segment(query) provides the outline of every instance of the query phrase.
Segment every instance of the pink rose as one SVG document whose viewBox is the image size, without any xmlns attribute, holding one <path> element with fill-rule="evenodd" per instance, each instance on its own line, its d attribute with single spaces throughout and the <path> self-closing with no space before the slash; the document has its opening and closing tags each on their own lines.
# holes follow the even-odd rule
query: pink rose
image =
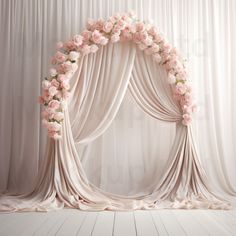
<svg viewBox="0 0 236 236">
<path fill-rule="evenodd" d="M 75 35 L 73 38 L 74 45 L 78 47 L 81 45 L 82 45 L 83 41 L 83 36 L 79 35 Z"/>
<path fill-rule="evenodd" d="M 134 32 L 133 39 L 135 43 L 139 43 L 142 42 L 143 38 L 143 35 L 138 32 L 136 32 L 135 34 Z"/>
<path fill-rule="evenodd" d="M 99 49 L 97 45 L 96 44 L 92 44 L 90 47 L 91 54 L 92 53 L 98 52 L 96 51 Z"/>
<path fill-rule="evenodd" d="M 116 26 L 120 29 L 118 30 L 123 30 L 126 26 L 125 20 L 124 22 L 121 18 L 120 20 L 117 21 L 117 25 Z"/>
<path fill-rule="evenodd" d="M 57 78 L 57 80 L 61 82 L 67 79 L 68 79 L 66 75 L 64 74 L 59 74 Z"/>
<path fill-rule="evenodd" d="M 186 126 L 190 124 L 192 121 L 192 119 L 190 115 L 188 114 L 184 114 L 183 117 L 182 124 L 186 125 Z"/>
<path fill-rule="evenodd" d="M 69 61 L 67 61 L 63 63 L 58 66 L 57 71 L 62 74 L 68 72 L 68 71 L 72 71 L 74 66 L 72 65 L 77 63 L 73 63 Z"/>
<path fill-rule="evenodd" d="M 182 95 L 187 91 L 187 88 L 185 84 L 180 82 L 178 82 L 175 87 L 176 93 Z"/>
<path fill-rule="evenodd" d="M 162 52 L 161 54 L 163 61 L 167 61 L 169 58 L 169 54 L 168 53 Z M 170 66 L 165 64 L 165 66 L 169 67 L 168 68 L 168 69 L 172 69 L 171 68 Z M 166 68 L 166 69 L 167 69 L 167 68 Z"/>
<path fill-rule="evenodd" d="M 55 59 L 59 62 L 62 63 L 66 61 L 67 57 L 66 55 L 58 51 L 55 55 Z"/>
<path fill-rule="evenodd" d="M 52 96 L 49 94 L 48 90 L 43 90 L 42 95 L 42 96 L 46 103 L 47 102 L 50 100 L 51 100 Z"/>
<path fill-rule="evenodd" d="M 71 40 L 67 41 L 65 44 L 64 42 L 64 47 L 71 51 L 71 50 L 75 50 L 76 48 L 76 46 L 73 40 Z"/>
<path fill-rule="evenodd" d="M 158 33 L 157 29 L 153 26 L 148 30 L 148 33 L 152 35 L 153 36 L 157 35 Z"/>
<path fill-rule="evenodd" d="M 176 101 L 180 101 L 182 99 L 182 95 L 178 94 L 174 91 L 173 96 L 173 97 Z"/>
<path fill-rule="evenodd" d="M 133 34 L 136 33 L 136 29 L 135 25 L 130 25 L 129 28 L 130 28 L 130 32 Z"/>
<path fill-rule="evenodd" d="M 48 105 L 48 107 L 55 110 L 59 108 L 60 106 L 60 102 L 57 100 L 51 100 Z"/>
<path fill-rule="evenodd" d="M 194 102 L 193 97 L 191 94 L 187 93 L 186 92 L 182 98 L 181 98 L 180 102 L 181 106 L 192 106 L 193 104 L 193 100 Z"/>
<path fill-rule="evenodd" d="M 152 45 L 153 41 L 151 37 L 147 37 L 147 38 L 143 40 L 143 43 L 147 45 L 148 46 Z"/>
<path fill-rule="evenodd" d="M 162 48 L 166 53 L 169 53 L 172 47 L 170 43 L 166 42 L 165 42 Z"/>
<path fill-rule="evenodd" d="M 136 30 L 139 31 L 144 31 L 145 30 L 145 26 L 143 22 L 138 22 L 140 23 L 136 23 Z"/>
<path fill-rule="evenodd" d="M 112 28 L 113 28 L 113 24 L 110 22 L 108 21 L 104 23 L 103 27 L 103 31 L 107 33 L 111 32 Z"/>
<path fill-rule="evenodd" d="M 44 104 L 45 102 L 44 98 L 41 96 L 38 97 L 38 101 L 40 104 Z"/>
<path fill-rule="evenodd" d="M 92 33 L 93 32 L 86 30 L 84 30 L 82 33 L 82 35 L 85 41 L 89 41 L 90 37 L 91 39 Z"/>
<path fill-rule="evenodd" d="M 153 60 L 158 63 L 160 63 L 162 59 L 162 58 L 159 53 L 154 53 L 156 54 L 152 54 Z"/>
<path fill-rule="evenodd" d="M 53 138 L 54 140 L 58 140 L 62 138 L 62 136 L 58 133 L 60 132 L 50 131 L 48 133 L 49 137 Z"/>
<path fill-rule="evenodd" d="M 56 87 L 54 86 L 50 86 L 52 87 L 49 87 L 48 91 L 50 96 L 54 96 L 57 92 L 58 91 Z"/>
<path fill-rule="evenodd" d="M 125 40 L 132 40 L 133 37 L 129 29 L 126 28 L 126 29 L 122 31 L 122 36 L 124 39 Z"/>
<path fill-rule="evenodd" d="M 54 131 L 48 131 L 48 135 L 50 138 L 54 138 L 54 135 L 58 132 Z M 48 123 L 47 126 L 48 128 Z"/>
<path fill-rule="evenodd" d="M 53 119 L 55 112 L 55 110 L 51 108 L 47 107 L 42 113 L 42 116 L 43 118 L 48 120 L 49 119 Z"/>
<path fill-rule="evenodd" d="M 184 113 L 186 113 L 190 114 L 192 111 L 191 107 L 190 107 L 186 105 L 182 106 L 182 109 Z"/>
<path fill-rule="evenodd" d="M 104 23 L 105 23 L 103 19 L 100 19 L 96 21 L 96 29 L 100 30 L 101 32 L 103 29 Z"/>
<path fill-rule="evenodd" d="M 82 51 L 84 55 L 86 55 L 90 53 L 91 47 L 89 45 L 85 45 L 81 48 L 81 52 Z"/>
<path fill-rule="evenodd" d="M 61 82 L 61 87 L 64 89 L 69 90 L 70 89 L 70 85 L 68 81 L 69 80 L 65 80 Z"/>
<path fill-rule="evenodd" d="M 57 50 L 61 49 L 63 47 L 63 43 L 62 42 L 58 42 L 56 45 Z"/>
<path fill-rule="evenodd" d="M 59 87 L 60 83 L 55 79 L 54 78 L 51 82 L 51 85 L 57 88 Z"/>
<path fill-rule="evenodd" d="M 92 33 L 92 39 L 94 43 L 99 44 L 100 44 L 102 38 L 102 34 L 97 30 L 93 30 L 95 31 Z"/>
<path fill-rule="evenodd" d="M 159 45 L 155 44 L 153 44 L 151 48 L 152 48 L 153 53 L 155 53 L 159 52 L 160 48 Z"/>
<path fill-rule="evenodd" d="M 154 39 L 157 43 L 161 43 L 163 41 L 163 37 L 160 35 L 159 34 L 155 34 Z"/>
<path fill-rule="evenodd" d="M 169 69 L 174 68 L 179 66 L 179 61 L 176 59 L 170 59 L 166 64 L 166 65 Z"/>
<path fill-rule="evenodd" d="M 111 37 L 111 42 L 114 43 L 119 41 L 120 39 L 120 38 L 119 34 L 113 34 Z"/>
<path fill-rule="evenodd" d="M 185 70 L 181 70 L 180 72 L 179 70 L 176 76 L 178 80 L 184 80 L 184 82 L 187 78 L 187 74 Z"/>
</svg>

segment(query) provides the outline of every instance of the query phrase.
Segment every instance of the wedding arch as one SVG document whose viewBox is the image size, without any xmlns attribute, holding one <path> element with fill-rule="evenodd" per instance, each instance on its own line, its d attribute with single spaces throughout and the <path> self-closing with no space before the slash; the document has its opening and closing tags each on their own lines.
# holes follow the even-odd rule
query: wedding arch
<svg viewBox="0 0 236 236">
<path fill-rule="evenodd" d="M 196 106 L 190 81 L 189 81 L 184 63 L 178 52 L 158 31 L 156 27 L 151 24 L 138 20 L 133 13 L 112 15 L 108 20 L 89 20 L 86 28 L 81 34 L 76 35 L 66 42 L 57 44 L 58 50 L 52 60 L 53 68 L 50 69 L 50 76 L 42 81 L 42 96 L 40 96 L 40 102 L 44 107 L 42 114 L 44 124 L 48 131 L 48 139 L 45 160 L 33 192 L 16 196 L 0 195 L 0 211 L 26 211 L 33 210 L 44 211 L 66 207 L 77 208 L 87 210 L 119 210 L 165 208 L 199 208 L 226 209 L 230 204 L 216 196 L 209 185 L 206 176 L 199 160 L 191 127 L 192 115 L 196 111 Z M 168 122 L 176 123 L 176 134 L 164 174 L 152 193 L 144 196 L 135 198 L 122 196 L 105 192 L 89 182 L 83 170 L 75 145 L 77 143 L 87 143 L 101 135 L 108 128 L 118 111 L 127 88 L 141 109 L 156 119 Z"/>
</svg>

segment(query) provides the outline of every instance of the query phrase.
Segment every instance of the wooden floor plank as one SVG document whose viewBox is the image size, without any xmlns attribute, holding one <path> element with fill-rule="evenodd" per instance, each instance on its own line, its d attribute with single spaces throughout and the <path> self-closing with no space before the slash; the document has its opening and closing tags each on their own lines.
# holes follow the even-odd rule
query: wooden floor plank
<svg viewBox="0 0 236 236">
<path fill-rule="evenodd" d="M 99 214 L 99 212 L 88 212 L 84 221 L 82 225 L 77 232 L 76 236 L 88 236 L 92 235 L 97 219 L 97 218 Z"/>
<path fill-rule="evenodd" d="M 175 235 L 182 236 L 186 236 L 187 234 L 184 228 L 180 225 L 173 212 L 171 211 L 173 210 L 161 210 L 158 212 L 163 223 L 164 224 L 167 231 L 168 235 L 173 236 L 177 236 Z"/>
<path fill-rule="evenodd" d="M 149 211 L 135 211 L 134 213 L 134 217 L 137 231 L 137 235 L 140 236 L 154 236 L 159 235 L 156 228 L 155 224 Z"/>
<path fill-rule="evenodd" d="M 69 218 L 68 216 L 67 219 L 64 223 L 58 230 L 55 235 L 58 236 L 75 236 L 79 230 L 83 223 L 86 217 L 87 213 L 87 212 L 76 210 L 68 210 L 67 214 L 69 214 Z"/>
<path fill-rule="evenodd" d="M 115 213 L 113 212 L 104 211 L 99 214 L 95 225 L 93 231 L 92 236 L 111 236 L 113 233 L 114 217 Z"/>
<path fill-rule="evenodd" d="M 164 236 L 168 236 L 168 234 L 164 224 L 163 223 L 162 218 L 161 220 L 159 213 L 159 209 L 158 211 L 156 210 L 152 210 L 154 211 L 150 211 L 150 213 L 152 217 L 157 230 L 159 234 L 159 235 Z"/>
<path fill-rule="evenodd" d="M 195 210 L 194 214 L 193 215 L 194 219 L 207 231 L 209 235 L 218 236 L 225 236 L 230 235 L 228 231 L 224 229 L 221 224 L 219 224 L 209 216 L 207 212 L 210 210 Z"/>
<path fill-rule="evenodd" d="M 194 216 L 193 215 L 195 214 L 195 210 L 174 210 L 171 212 L 173 212 L 179 223 L 187 234 L 188 235 L 194 236 L 198 236 L 200 235 L 202 236 L 209 235 L 209 234 L 205 228 L 201 227 L 201 224 L 195 220 Z"/>
<path fill-rule="evenodd" d="M 12 216 L 10 217 L 5 221 L 1 223 L 0 231 L 0 235 L 14 235 L 14 232 L 18 232 L 18 233 L 24 230 L 24 228 L 25 222 L 26 222 L 31 218 L 32 214 L 33 213 L 11 213 Z"/>
<path fill-rule="evenodd" d="M 60 210 L 58 211 L 50 212 L 46 213 L 48 217 L 47 218 L 40 227 L 38 227 L 36 231 L 32 234 L 35 236 L 38 236 L 53 235 L 54 231 L 55 233 L 56 231 L 60 225 L 65 219 L 65 214 L 64 210 Z"/>
<path fill-rule="evenodd" d="M 114 224 L 114 236 L 126 236 L 124 235 L 131 236 L 136 236 L 135 224 L 133 214 L 133 212 L 117 212 L 115 213 Z"/>
<path fill-rule="evenodd" d="M 47 213 L 33 213 L 31 217 L 22 231 L 17 233 L 17 236 L 30 236 L 34 234 L 37 230 L 41 228 L 48 219 L 48 217 L 49 217 Z"/>
<path fill-rule="evenodd" d="M 216 210 L 212 210 L 207 212 L 209 216 L 211 216 L 216 222 L 217 223 L 221 225 L 225 228 L 225 230 L 229 232 L 230 234 L 235 235 L 236 235 L 236 218 L 233 217 L 228 215 L 226 211 L 220 210 L 222 211 Z"/>
</svg>

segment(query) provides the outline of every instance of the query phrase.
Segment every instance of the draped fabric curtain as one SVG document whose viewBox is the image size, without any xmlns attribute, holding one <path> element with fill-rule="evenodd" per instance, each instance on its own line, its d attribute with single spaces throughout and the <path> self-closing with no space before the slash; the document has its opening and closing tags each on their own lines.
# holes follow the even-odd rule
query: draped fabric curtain
<svg viewBox="0 0 236 236">
<path fill-rule="evenodd" d="M 89 210 L 116 210 L 149 209 L 165 207 L 184 208 L 197 208 L 226 209 L 231 205 L 222 199 L 217 197 L 211 189 L 199 159 L 191 127 L 182 125 L 181 120 L 181 111 L 174 101 L 174 97 L 170 97 L 170 86 L 167 81 L 168 77 L 161 66 L 155 67 L 154 62 L 142 53 L 136 54 L 137 48 L 130 43 L 120 43 L 115 45 L 110 42 L 107 47 L 102 47 L 97 56 L 84 56 L 79 63 L 79 71 L 74 77 L 71 96 L 68 106 L 73 105 L 70 109 L 66 108 L 64 112 L 65 117 L 63 121 L 62 140 L 54 140 L 48 139 L 48 147 L 43 166 L 38 176 L 34 189 L 27 194 L 5 195 L 0 196 L 0 211 L 48 210 L 69 207 Z M 153 190 L 145 195 L 135 196 L 123 196 L 107 192 L 90 183 L 83 169 L 76 147 L 76 143 L 88 143 L 102 135 L 114 119 L 128 88 L 128 84 L 132 95 L 141 108 L 157 120 L 176 123 L 176 135 L 168 159 L 167 163 L 159 180 L 153 180 Z M 163 91 L 167 91 L 167 95 L 163 96 Z"/>
<path fill-rule="evenodd" d="M 36 105 L 37 97 L 40 93 L 40 78 L 47 74 L 50 57 L 53 53 L 55 43 L 59 40 L 64 40 L 81 31 L 88 17 L 98 18 L 107 17 L 118 11 L 127 11 L 133 8 L 141 19 L 153 19 L 154 22 L 181 51 L 188 57 L 190 65 L 190 77 L 193 82 L 197 92 L 199 111 L 195 119 L 195 129 L 201 162 L 210 180 L 216 189 L 224 194 L 234 194 L 236 185 L 234 167 L 236 163 L 235 156 L 235 146 L 233 142 L 235 134 L 234 116 L 235 118 L 234 93 L 235 83 L 232 78 L 235 59 L 235 48 L 234 41 L 236 33 L 233 24 L 235 20 L 235 1 L 229 1 L 179 1 L 106 1 L 59 1 L 29 1 L 20 2 L 12 0 L 0 2 L 1 18 L 0 36 L 1 42 L 0 47 L 2 54 L 0 66 L 1 71 L 0 116 L 0 146 L 0 187 L 2 191 L 24 192 L 32 188 L 43 160 L 48 155 L 44 155 L 46 136 L 40 124 L 39 106 Z M 90 170 L 92 160 L 81 157 L 87 174 Z M 161 162 L 161 158 L 156 159 L 152 158 L 153 163 Z M 148 172 L 142 172 L 144 177 Z"/>
</svg>

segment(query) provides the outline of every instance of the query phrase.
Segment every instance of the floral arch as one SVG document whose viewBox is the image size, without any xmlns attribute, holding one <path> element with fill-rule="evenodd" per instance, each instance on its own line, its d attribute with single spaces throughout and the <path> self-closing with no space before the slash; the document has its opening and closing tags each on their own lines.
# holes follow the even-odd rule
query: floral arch
<svg viewBox="0 0 236 236">
<path fill-rule="evenodd" d="M 43 124 L 47 127 L 49 136 L 55 139 L 61 138 L 61 123 L 63 120 L 63 113 L 64 101 L 68 99 L 70 86 L 69 81 L 78 68 L 77 64 L 81 57 L 98 51 L 100 47 L 107 45 L 109 42 L 114 43 L 118 42 L 131 41 L 137 44 L 138 48 L 153 58 L 156 63 L 164 67 L 168 74 L 168 83 L 172 85 L 174 98 L 180 103 L 182 111 L 182 124 L 189 125 L 192 120 L 192 114 L 196 109 L 196 105 L 193 96 L 192 88 L 187 76 L 187 72 L 184 63 L 175 47 L 172 47 L 170 43 L 160 34 L 155 26 L 141 21 L 136 18 L 135 14 L 131 12 L 127 14 L 117 14 L 110 17 L 107 21 L 101 20 L 96 21 L 92 20 L 88 20 L 87 27 L 80 35 L 76 35 L 65 43 L 60 42 L 56 45 L 58 50 L 52 60 L 54 67 L 50 69 L 50 76 L 43 81 L 42 86 L 43 91 L 42 95 L 39 99 L 40 103 L 44 105 L 45 109 L 42 114 L 43 118 Z"/>
<path fill-rule="evenodd" d="M 101 20 L 95 21 L 89 20 L 86 28 L 81 35 L 76 35 L 67 42 L 57 44 L 58 50 L 52 60 L 53 67 L 50 71 L 50 76 L 42 81 L 42 95 L 39 100 L 44 107 L 43 114 L 43 124 L 47 127 L 49 136 L 43 165 L 39 173 L 34 189 L 26 194 L 15 196 L 0 196 L 0 211 L 46 211 L 66 207 L 76 208 L 84 210 L 122 210 L 168 208 L 200 208 L 223 209 L 229 208 L 229 204 L 214 193 L 209 183 L 199 159 L 191 125 L 192 115 L 196 108 L 191 87 L 184 64 L 176 49 L 167 42 L 153 25 L 138 20 L 134 14 L 130 13 L 112 15 L 107 21 Z M 90 183 L 84 172 L 74 142 L 83 142 L 89 140 L 91 136 L 96 137 L 104 131 L 116 113 L 123 95 L 129 83 L 140 106 L 157 119 L 176 123 L 176 136 L 162 177 L 150 194 L 139 197 L 126 197 L 105 192 Z M 112 66 L 117 70 L 106 73 L 98 72 L 92 67 L 88 67 L 90 61 L 86 61 L 87 73 L 83 68 L 84 59 L 90 54 L 98 55 L 98 64 L 104 60 L 103 55 L 109 55 L 110 63 L 113 58 L 108 48 L 118 41 L 131 41 L 150 58 L 152 57 L 156 67 L 164 68 L 167 81 L 170 85 L 171 99 L 170 103 L 161 103 L 159 98 L 158 91 L 153 84 L 154 76 L 148 79 L 144 76 L 139 74 L 137 69 L 130 84 L 130 76 L 133 69 L 141 68 L 141 63 L 128 65 L 130 61 L 134 62 L 135 54 L 127 44 L 123 51 L 126 56 L 124 61 L 118 57 L 118 61 L 124 68 L 121 74 L 116 64 Z M 93 115 L 100 103 L 96 103 L 97 86 L 102 79 L 106 88 L 112 88 L 112 92 L 107 91 L 105 95 L 107 103 L 104 109 L 109 109 L 109 113 L 104 112 L 96 119 L 100 119 L 100 123 L 90 123 Z M 72 104 L 77 110 L 71 119 L 68 104 Z M 69 91 L 72 84 L 71 93 L 77 96 L 74 100 L 69 97 Z M 150 70 L 143 65 L 142 69 L 149 74 Z M 72 128 L 76 130 L 77 137 L 72 133 Z M 106 64 L 102 71 L 106 71 Z M 89 76 L 89 82 L 85 81 Z M 113 80 L 109 80 L 112 75 Z"/>
</svg>

